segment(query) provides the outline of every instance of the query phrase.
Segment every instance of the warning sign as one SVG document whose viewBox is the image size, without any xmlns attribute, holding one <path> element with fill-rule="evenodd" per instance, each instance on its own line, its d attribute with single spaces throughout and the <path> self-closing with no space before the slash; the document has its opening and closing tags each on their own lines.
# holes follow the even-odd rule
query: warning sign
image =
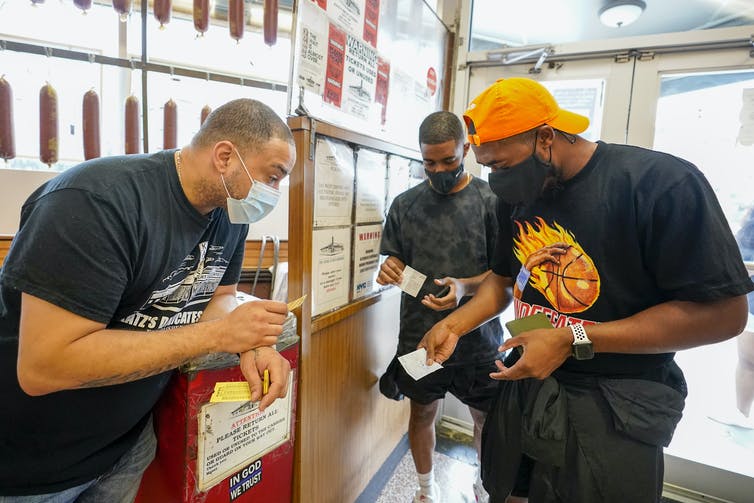
<svg viewBox="0 0 754 503">
<path fill-rule="evenodd" d="M 202 406 L 199 413 L 198 424 L 197 489 L 201 491 L 207 490 L 254 460 L 273 450 L 289 440 L 292 404 L 290 392 L 285 398 L 276 400 L 263 412 L 259 411 L 258 402 L 227 402 L 209 403 Z M 288 389 L 292 389 L 293 371 L 289 375 Z"/>
</svg>

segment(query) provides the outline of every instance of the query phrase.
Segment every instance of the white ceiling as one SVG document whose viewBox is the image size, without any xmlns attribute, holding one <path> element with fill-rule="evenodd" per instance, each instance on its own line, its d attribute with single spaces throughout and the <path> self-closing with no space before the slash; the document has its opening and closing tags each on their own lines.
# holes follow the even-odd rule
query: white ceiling
<svg viewBox="0 0 754 503">
<path fill-rule="evenodd" d="M 619 28 L 610 28 L 599 23 L 598 10 L 607 0 L 473 0 L 473 50 L 498 47 L 502 44 L 512 46 L 561 43 L 635 36 L 731 26 L 754 24 L 754 0 L 645 0 L 647 7 L 635 23 Z"/>
</svg>

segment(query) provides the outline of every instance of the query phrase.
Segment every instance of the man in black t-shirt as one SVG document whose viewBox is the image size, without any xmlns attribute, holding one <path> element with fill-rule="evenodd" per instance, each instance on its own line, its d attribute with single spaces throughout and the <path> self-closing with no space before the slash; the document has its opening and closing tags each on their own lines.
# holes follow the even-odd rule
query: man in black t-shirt
<svg viewBox="0 0 754 503">
<path fill-rule="evenodd" d="M 463 160 L 470 145 L 464 141 L 464 128 L 458 117 L 449 112 L 436 112 L 427 116 L 420 126 L 419 139 L 427 180 L 396 197 L 389 211 L 382 236 L 380 253 L 387 256 L 376 281 L 383 285 L 400 283 L 406 265 L 428 276 L 427 282 L 416 298 L 403 292 L 401 302 L 399 344 L 396 357 L 414 351 L 425 332 L 471 295 L 490 270 L 497 234 L 496 199 L 486 183 L 463 171 Z M 440 496 L 434 483 L 432 458 L 435 442 L 434 420 L 441 400 L 448 391 L 468 406 L 474 422 L 475 444 L 479 449 L 481 428 L 497 385 L 488 375 L 495 370 L 494 361 L 499 355 L 497 349 L 502 341 L 502 328 L 495 317 L 470 333 L 460 344 L 443 368 L 416 381 L 394 359 L 389 368 L 387 377 L 394 379 L 400 392 L 410 398 L 409 440 L 420 486 L 413 501 L 424 503 L 436 502 Z M 479 497 L 483 496 L 480 482 L 473 487 Z M 440 295 L 441 287 L 448 285 L 449 293 Z"/>
<path fill-rule="evenodd" d="M 23 205 L 20 225 L 0 274 L 0 403 L 5 404 L 0 425 L 0 501 L 39 501 L 48 496 L 58 501 L 125 502 L 134 500 L 143 471 L 154 456 L 155 442 L 150 413 L 165 387 L 172 369 L 197 357 L 216 352 L 240 353 L 242 370 L 261 409 L 286 394 L 290 364 L 271 347 L 281 333 L 288 309 L 283 302 L 262 301 L 237 304 L 236 295 L 248 225 L 268 214 L 277 201 L 279 181 L 289 173 L 295 160 L 295 149 L 290 129 L 269 107 L 255 100 L 241 99 L 224 104 L 209 115 L 189 145 L 179 150 L 90 160 L 64 172 L 38 188 Z M 260 377 L 268 369 L 271 383 L 264 397 Z"/>
<path fill-rule="evenodd" d="M 682 373 L 673 360 L 675 351 L 725 340 L 741 333 L 747 317 L 746 293 L 754 289 L 716 197 L 701 172 L 689 162 L 670 155 L 630 146 L 590 142 L 578 136 L 589 126 L 587 118 L 560 108 L 550 93 L 540 83 L 524 78 L 500 79 L 473 100 L 464 116 L 477 161 L 491 168 L 490 187 L 498 196 L 499 238 L 492 270 L 470 301 L 434 326 L 421 340 L 430 360 L 444 362 L 469 330 L 498 312 L 513 299 L 516 318 L 544 312 L 553 328 L 530 329 L 506 341 L 501 350 L 514 349 L 491 377 L 501 380 L 500 393 L 489 414 L 483 434 L 482 477 L 492 501 L 504 501 L 508 495 L 525 496 L 536 502 L 612 503 L 660 501 L 663 477 L 662 447 L 668 445 L 682 412 L 686 388 Z"/>
</svg>

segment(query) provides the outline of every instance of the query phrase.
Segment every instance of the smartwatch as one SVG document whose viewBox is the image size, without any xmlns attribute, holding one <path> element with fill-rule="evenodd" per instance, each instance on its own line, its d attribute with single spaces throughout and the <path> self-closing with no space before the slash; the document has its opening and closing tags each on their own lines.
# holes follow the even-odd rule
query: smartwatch
<svg viewBox="0 0 754 503">
<path fill-rule="evenodd" d="M 592 359 L 594 356 L 593 344 L 587 335 L 584 326 L 580 323 L 570 325 L 570 329 L 573 335 L 572 356 L 577 360 L 585 360 Z"/>
</svg>

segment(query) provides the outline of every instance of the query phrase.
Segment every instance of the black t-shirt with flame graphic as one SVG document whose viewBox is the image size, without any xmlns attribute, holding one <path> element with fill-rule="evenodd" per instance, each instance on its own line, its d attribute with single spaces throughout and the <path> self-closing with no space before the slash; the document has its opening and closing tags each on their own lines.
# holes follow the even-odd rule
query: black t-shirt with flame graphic
<svg viewBox="0 0 754 503">
<path fill-rule="evenodd" d="M 637 147 L 600 142 L 588 164 L 553 197 L 539 199 L 530 205 L 511 207 L 501 202 L 498 207 L 500 230 L 493 269 L 497 274 L 515 279 L 514 302 L 516 318 L 542 311 L 548 315 L 552 324 L 559 327 L 579 322 L 587 324 L 621 319 L 663 302 L 673 300 L 705 302 L 744 294 L 754 287 L 746 271 L 736 244 L 716 197 L 702 173 L 690 163 L 671 155 Z M 602 353 L 587 361 L 566 360 L 562 368 L 572 371 L 612 375 L 640 374 L 673 358 L 673 353 L 643 355 Z M 548 246 L 567 250 L 556 265 L 546 259 Z"/>
</svg>

